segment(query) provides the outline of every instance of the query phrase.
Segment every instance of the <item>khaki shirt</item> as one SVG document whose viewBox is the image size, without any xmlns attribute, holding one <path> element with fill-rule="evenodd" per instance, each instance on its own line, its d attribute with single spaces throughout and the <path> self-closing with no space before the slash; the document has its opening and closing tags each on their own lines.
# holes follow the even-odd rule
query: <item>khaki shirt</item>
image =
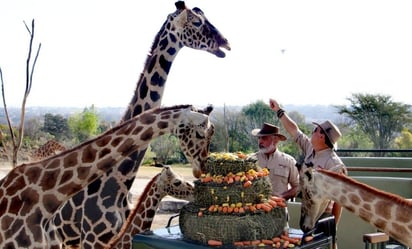
<svg viewBox="0 0 412 249">
<path fill-rule="evenodd" d="M 329 148 L 315 153 L 309 137 L 300 131 L 299 131 L 295 138 L 294 137 L 295 141 L 303 152 L 305 157 L 302 167 L 308 167 L 310 164 L 314 168 L 320 168 L 328 170 L 336 166 L 343 166 L 346 173 L 346 168 L 344 164 L 340 158 L 339 158 L 334 150 Z M 332 213 L 333 201 L 330 202 L 325 212 Z"/>
<path fill-rule="evenodd" d="M 264 153 L 259 152 L 255 153 L 258 160 L 258 165 L 262 168 L 268 168 L 270 173 L 269 172 L 269 176 L 272 186 L 272 194 L 278 196 L 280 195 L 289 189 L 289 183 L 291 187 L 298 187 L 299 183 L 298 171 L 296 167 L 296 160 L 291 156 L 283 152 L 281 152 L 277 149 L 274 153 L 270 154 L 268 158 Z"/>
</svg>

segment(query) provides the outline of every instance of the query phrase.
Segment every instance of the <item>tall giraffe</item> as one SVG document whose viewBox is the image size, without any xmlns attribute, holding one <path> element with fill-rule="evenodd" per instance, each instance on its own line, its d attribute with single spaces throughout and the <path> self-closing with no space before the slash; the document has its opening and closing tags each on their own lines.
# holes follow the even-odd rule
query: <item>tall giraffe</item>
<svg viewBox="0 0 412 249">
<path fill-rule="evenodd" d="M 55 155 L 64 151 L 67 149 L 65 146 L 54 140 L 48 140 L 48 141 L 33 152 L 31 158 L 34 161 L 41 160 L 50 156 Z"/>
<path fill-rule="evenodd" d="M 111 249 L 115 248 L 122 249 L 132 249 L 132 236 L 134 235 L 150 229 L 155 214 L 160 204 L 162 198 L 168 195 L 181 199 L 184 199 L 188 201 L 192 201 L 194 188 L 192 183 L 184 180 L 181 176 L 177 175 L 170 166 L 164 166 L 161 172 L 154 177 L 146 186 L 135 207 L 131 212 L 122 228 L 120 232 L 112 238 L 106 246 L 105 249 Z"/>
<path fill-rule="evenodd" d="M 300 174 L 300 185 L 302 193 L 302 202 L 300 226 L 303 231 L 308 231 L 314 227 L 315 223 L 325 209 L 328 201 L 330 199 L 338 203 L 346 209 L 403 244 L 412 247 L 412 202 L 397 195 L 380 190 L 338 173 L 319 169 L 308 168 Z"/>
<path fill-rule="evenodd" d="M 23 164 L 11 170 L 0 182 L 0 248 L 59 248 L 61 243 L 55 244 L 48 236 L 47 230 L 48 221 L 60 206 L 78 191 L 113 167 L 125 157 L 129 157 L 135 151 L 147 147 L 152 139 L 167 133 L 172 133 L 178 137 L 184 154 L 194 167 L 198 167 L 206 161 L 210 139 L 214 131 L 214 126 L 209 122 L 208 115 L 197 111 L 190 105 L 153 109 L 143 113 L 130 120 L 123 123 L 95 138 L 59 154 L 34 163 Z"/>
<path fill-rule="evenodd" d="M 133 155 L 119 163 L 118 170 L 112 170 L 91 184 L 84 190 L 69 200 L 60 210 L 53 220 L 53 224 L 64 245 L 81 245 L 85 248 L 99 248 L 106 244 L 113 235 L 117 234 L 129 213 L 131 204 L 128 198 L 129 192 L 145 153 L 146 149 L 134 152 Z M 168 74 L 175 58 L 180 50 L 185 47 L 206 51 L 215 55 L 220 58 L 225 57 L 225 53 L 220 48 L 230 49 L 229 43 L 208 20 L 199 8 L 188 9 L 183 1 L 178 1 L 176 5 L 176 11 L 170 14 L 155 37 L 145 63 L 144 70 L 141 74 L 131 101 L 121 120 L 123 122 L 146 110 L 160 106 Z M 193 175 L 200 176 L 200 170 L 195 170 Z M 124 166 L 131 170 L 123 170 Z"/>
</svg>

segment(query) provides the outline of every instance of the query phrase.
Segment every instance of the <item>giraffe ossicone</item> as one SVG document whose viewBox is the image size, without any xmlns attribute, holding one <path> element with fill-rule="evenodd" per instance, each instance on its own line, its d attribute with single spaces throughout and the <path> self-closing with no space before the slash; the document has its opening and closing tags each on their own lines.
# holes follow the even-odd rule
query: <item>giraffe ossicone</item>
<svg viewBox="0 0 412 249">
<path fill-rule="evenodd" d="M 321 169 L 306 168 L 300 175 L 300 186 L 302 194 L 302 203 L 300 224 L 302 231 L 309 231 L 314 227 L 316 222 L 326 208 L 328 200 L 332 200 L 338 203 L 347 210 L 358 216 L 378 229 L 386 233 L 391 237 L 407 246 L 412 247 L 412 201 L 406 199 L 398 195 L 386 192 L 370 186 L 338 173 Z"/>
<path fill-rule="evenodd" d="M 139 166 L 143 160 L 146 149 L 136 151 L 129 157 L 120 162 L 110 171 L 92 183 L 68 201 L 59 211 L 51 222 L 51 233 L 58 231 L 57 235 L 65 246 L 80 246 L 85 249 L 92 249 L 102 248 L 120 229 L 129 214 L 131 202 L 128 198 L 130 189 L 138 171 Z M 206 17 L 202 10 L 198 8 L 188 9 L 183 1 L 179 1 L 175 3 L 176 9 L 173 13 L 169 14 L 154 39 L 130 102 L 120 122 L 124 122 L 148 109 L 160 107 L 166 85 L 167 78 L 175 58 L 183 47 L 209 52 L 219 58 L 226 56 L 222 49 L 231 50 L 228 41 Z M 206 74 L 213 74 L 212 68 L 204 68 Z M 194 168 L 194 175 L 200 176 L 199 168 Z M 194 66 L 199 61 L 193 61 Z M 203 93 L 197 90 L 193 94 L 197 92 Z"/>
<path fill-rule="evenodd" d="M 0 182 L 0 248 L 60 248 L 60 243 L 49 236 L 48 223 L 58 208 L 72 196 L 97 178 L 113 168 L 117 163 L 137 150 L 146 148 L 153 138 L 169 133 L 176 135 L 179 139 L 184 154 L 194 167 L 200 167 L 206 162 L 211 138 L 214 132 L 214 127 L 209 120 L 209 116 L 202 111 L 197 110 L 189 105 L 152 109 L 107 131 L 101 135 L 64 152 L 37 162 L 23 164 L 12 169 Z"/>
<path fill-rule="evenodd" d="M 156 212 L 162 199 L 167 195 L 188 201 L 193 201 L 194 195 L 194 187 L 192 182 L 184 180 L 184 178 L 174 172 L 170 166 L 164 166 L 161 172 L 156 175 L 146 186 L 142 194 L 139 198 L 138 201 L 128 217 L 120 232 L 112 238 L 106 246 L 105 249 L 112 249 L 116 248 L 121 249 L 131 249 L 132 245 L 133 235 L 143 232 L 150 229 Z"/>
</svg>

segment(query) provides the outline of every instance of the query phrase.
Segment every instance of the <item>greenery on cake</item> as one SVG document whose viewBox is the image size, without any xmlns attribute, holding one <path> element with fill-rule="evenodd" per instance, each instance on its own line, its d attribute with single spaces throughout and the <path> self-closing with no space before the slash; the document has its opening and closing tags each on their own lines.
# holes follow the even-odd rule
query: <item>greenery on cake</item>
<svg viewBox="0 0 412 249">
<path fill-rule="evenodd" d="M 212 175 L 226 175 L 230 173 L 234 173 L 242 171 L 247 171 L 251 169 L 255 170 L 259 169 L 256 163 L 257 159 L 253 156 L 247 155 L 241 152 L 231 153 L 222 152 L 220 153 L 210 153 L 207 161 L 205 167 L 204 171 Z"/>
<path fill-rule="evenodd" d="M 242 241 L 253 241 L 273 238 L 281 235 L 286 223 L 285 199 L 271 196 L 272 190 L 268 169 L 259 167 L 255 157 L 236 152 L 237 153 L 210 153 L 204 171 L 200 178 L 194 181 L 194 201 L 188 203 L 181 209 L 179 221 L 180 228 L 186 239 L 193 240 L 207 245 L 214 240 L 224 244 L 231 244 Z"/>
</svg>

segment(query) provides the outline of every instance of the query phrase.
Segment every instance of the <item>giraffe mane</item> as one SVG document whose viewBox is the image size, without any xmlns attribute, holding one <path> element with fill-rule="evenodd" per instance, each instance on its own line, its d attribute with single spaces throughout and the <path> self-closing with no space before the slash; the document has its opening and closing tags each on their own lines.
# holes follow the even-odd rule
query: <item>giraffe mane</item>
<svg viewBox="0 0 412 249">
<path fill-rule="evenodd" d="M 101 137 L 107 135 L 112 134 L 116 132 L 120 129 L 123 129 L 123 126 L 116 126 L 111 129 L 104 132 L 94 138 L 88 140 L 71 148 L 61 152 L 60 154 L 53 155 L 40 161 L 48 161 L 52 160 L 56 157 L 60 157 L 64 155 L 66 155 L 74 151 L 77 151 L 79 147 L 81 147 L 85 146 L 94 142 Z M 143 112 L 137 116 L 141 117 L 146 113 L 157 113 L 160 111 L 180 109 L 186 109 L 191 108 L 191 110 L 198 111 L 191 105 L 187 104 L 183 104 L 181 105 L 177 105 L 166 107 L 160 107 L 151 109 L 144 112 Z M 134 122 L 135 116 L 134 118 L 125 121 L 122 123 L 130 123 Z M 37 164 L 40 162 L 30 162 L 28 163 L 24 163 L 27 164 Z"/>
<path fill-rule="evenodd" d="M 143 71 L 140 74 L 138 81 L 137 81 L 139 84 L 136 84 L 136 88 L 135 91 L 136 93 L 139 87 L 140 89 L 140 82 L 142 82 L 143 81 L 145 76 L 144 72 L 150 71 L 149 69 L 152 65 L 151 61 L 154 53 L 153 53 L 155 49 L 156 49 L 160 39 L 161 35 L 163 35 L 163 32 L 165 29 L 166 24 L 167 26 L 168 20 L 165 20 L 161 27 L 161 28 L 153 40 L 151 46 L 150 51 L 147 55 L 144 65 Z M 126 108 L 126 109 L 121 119 L 121 122 L 125 122 L 124 121 L 129 119 L 134 116 L 133 115 L 129 113 L 129 108 Z M 133 96 L 131 103 L 136 102 L 136 100 L 137 96 Z M 142 112 L 145 110 L 141 110 Z M 148 82 L 145 83 L 148 84 Z M 133 116 L 128 116 L 131 115 Z"/>
<path fill-rule="evenodd" d="M 161 174 L 162 173 L 159 173 L 149 181 L 146 185 L 141 195 L 138 200 L 138 204 L 137 202 L 136 207 L 140 205 L 143 201 L 147 199 L 148 193 L 150 191 L 148 191 L 152 186 L 155 181 L 157 181 Z M 135 207 L 131 213 L 135 214 L 138 211 Z M 132 217 L 130 214 L 129 217 L 126 223 L 130 223 L 129 218 Z"/>
<path fill-rule="evenodd" d="M 366 189 L 370 191 L 374 196 L 379 196 L 385 199 L 387 199 L 393 202 L 395 202 L 401 205 L 411 206 L 412 208 L 412 202 L 407 200 L 404 198 L 398 195 L 381 190 L 358 181 L 342 174 L 341 174 L 323 169 L 318 169 L 317 171 L 330 177 L 336 179 L 345 183 L 346 184 L 359 187 L 361 189 Z"/>
</svg>

